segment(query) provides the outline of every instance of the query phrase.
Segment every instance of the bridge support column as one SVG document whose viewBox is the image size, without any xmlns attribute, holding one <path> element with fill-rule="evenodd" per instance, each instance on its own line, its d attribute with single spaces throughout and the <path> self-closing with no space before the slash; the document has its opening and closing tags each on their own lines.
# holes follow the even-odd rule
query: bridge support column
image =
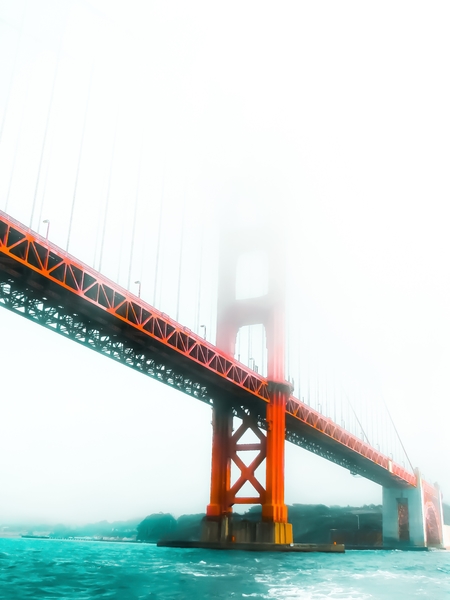
<svg viewBox="0 0 450 600">
<path fill-rule="evenodd" d="M 421 488 L 412 488 L 404 489 L 383 487 L 383 508 L 382 512 L 383 532 L 383 545 L 387 547 L 406 547 L 410 546 L 421 547 L 425 547 L 425 528 L 421 494 Z"/>
<path fill-rule="evenodd" d="M 284 463 L 285 441 L 285 417 L 286 403 L 291 391 L 287 384 L 279 383 L 271 383 L 270 402 L 267 407 L 267 423 L 268 427 L 267 436 L 266 471 L 266 485 L 265 498 L 262 507 L 262 522 L 257 533 L 257 541 L 273 543 L 293 543 L 292 524 L 287 522 L 288 513 L 284 498 Z"/>
<path fill-rule="evenodd" d="M 210 503 L 207 508 L 207 515 L 211 517 L 219 517 L 227 515 L 231 512 L 231 506 L 228 505 L 228 498 L 230 486 L 231 464 L 229 448 L 229 444 L 232 432 L 232 425 L 233 417 L 231 407 L 221 403 L 215 403 L 213 409 L 213 419 L 212 423 L 213 429 L 212 452 L 211 483 L 211 490 Z"/>
<path fill-rule="evenodd" d="M 383 488 L 383 546 L 388 547 L 402 548 L 413 547 L 417 548 L 436 547 L 443 547 L 443 523 L 441 494 L 438 487 L 433 487 L 422 481 L 419 471 L 416 469 L 417 486 L 408 488 Z"/>
<path fill-rule="evenodd" d="M 229 534 L 229 518 L 232 509 L 229 503 L 229 496 L 231 476 L 230 442 L 232 434 L 232 427 L 233 419 L 232 408 L 225 403 L 216 401 L 213 406 L 212 415 L 212 427 L 213 431 L 212 446 L 211 477 L 210 502 L 207 507 L 206 518 L 203 526 L 202 541 L 224 542 L 228 540 Z"/>
</svg>

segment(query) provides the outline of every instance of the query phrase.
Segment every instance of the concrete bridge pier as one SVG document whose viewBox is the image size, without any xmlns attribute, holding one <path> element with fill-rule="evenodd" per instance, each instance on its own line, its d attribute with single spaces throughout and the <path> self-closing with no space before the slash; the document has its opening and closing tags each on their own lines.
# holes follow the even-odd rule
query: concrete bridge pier
<svg viewBox="0 0 450 600">
<path fill-rule="evenodd" d="M 442 495 L 437 484 L 433 487 L 422 480 L 419 470 L 415 470 L 417 483 L 416 487 L 402 488 L 397 487 L 393 488 L 383 487 L 383 507 L 382 511 L 383 533 L 383 546 L 389 548 L 426 548 L 431 547 L 444 548 L 443 534 L 444 530 L 442 502 Z"/>
</svg>

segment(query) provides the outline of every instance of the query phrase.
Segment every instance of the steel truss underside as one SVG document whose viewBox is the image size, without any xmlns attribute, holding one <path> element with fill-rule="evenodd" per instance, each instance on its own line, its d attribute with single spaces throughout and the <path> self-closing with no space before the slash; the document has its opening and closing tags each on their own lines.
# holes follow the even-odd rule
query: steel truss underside
<svg viewBox="0 0 450 600">
<path fill-rule="evenodd" d="M 207 393 L 206 387 L 175 371 L 151 351 L 144 351 L 133 346 L 128 340 L 122 339 L 120 335 L 110 335 L 106 329 L 74 312 L 70 314 L 63 306 L 55 306 L 55 302 L 38 294 L 31 288 L 19 288 L 14 280 L 10 279 L 0 283 L 0 305 L 65 337 L 100 353 L 138 371 L 207 403 L 211 403 L 211 399 Z"/>
<path fill-rule="evenodd" d="M 237 417 L 243 411 L 252 414 L 262 429 L 267 429 L 265 410 L 269 397 L 267 380 L 221 352 L 209 343 L 72 257 L 0 211 L 0 305 L 26 318 L 176 389 L 211 405 L 215 399 L 231 402 Z M 377 451 L 310 407 L 291 397 L 288 402 L 286 417 L 286 439 L 291 442 L 377 483 L 389 486 L 404 486 L 415 485 L 415 477 Z"/>
</svg>

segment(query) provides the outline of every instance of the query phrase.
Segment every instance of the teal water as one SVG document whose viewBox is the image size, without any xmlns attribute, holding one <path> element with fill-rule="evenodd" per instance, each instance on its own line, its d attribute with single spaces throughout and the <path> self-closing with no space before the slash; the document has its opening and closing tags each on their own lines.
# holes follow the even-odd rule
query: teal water
<svg viewBox="0 0 450 600">
<path fill-rule="evenodd" d="M 295 554 L 238 552 L 159 548 L 154 545 L 140 544 L 13 539 L 0 539 L 0 600 L 45 599 L 60 598 L 70 600 L 105 599 L 123 600 L 234 599 L 239 598 L 297 600 L 345 600 L 429 598 L 435 600 L 450 600 L 450 552 L 349 551 L 344 554 Z"/>
</svg>

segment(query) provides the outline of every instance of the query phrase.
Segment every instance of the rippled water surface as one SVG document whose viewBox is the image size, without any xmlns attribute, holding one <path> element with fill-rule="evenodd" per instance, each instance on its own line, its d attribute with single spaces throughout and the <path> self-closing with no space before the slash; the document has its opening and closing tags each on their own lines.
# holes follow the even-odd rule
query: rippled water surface
<svg viewBox="0 0 450 600">
<path fill-rule="evenodd" d="M 259 598 L 293 600 L 337 599 L 341 600 L 429 598 L 435 600 L 450 600 L 450 552 L 349 551 L 344 554 L 306 554 L 260 553 L 158 548 L 154 545 L 115 543 L 14 539 L 0 539 L 0 599 L 7 600 L 63 598 L 77 600 L 104 598 L 122 600 L 147 599 L 152 600 L 175 599 L 202 599 Z"/>
</svg>

